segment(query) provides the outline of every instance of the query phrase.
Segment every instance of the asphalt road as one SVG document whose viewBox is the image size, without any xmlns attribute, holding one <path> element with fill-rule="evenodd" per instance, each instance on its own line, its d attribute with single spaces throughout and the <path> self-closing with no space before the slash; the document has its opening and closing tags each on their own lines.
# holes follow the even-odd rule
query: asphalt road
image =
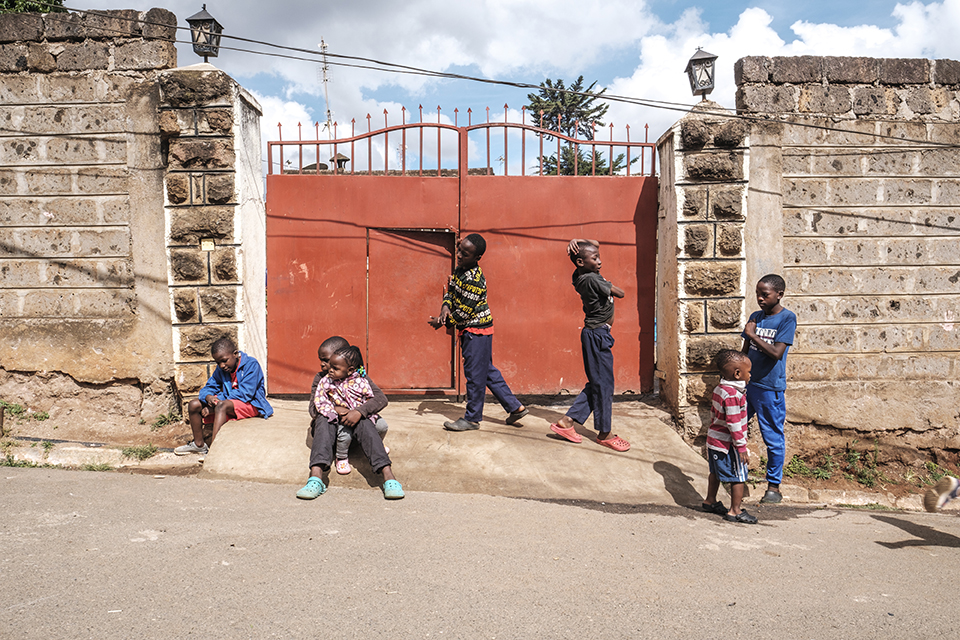
<svg viewBox="0 0 960 640">
<path fill-rule="evenodd" d="M 411 493 L 401 502 L 385 502 L 378 490 L 335 488 L 311 503 L 296 500 L 290 485 L 0 467 L 0 638 L 483 638 L 957 638 L 960 627 L 956 605 L 960 518 L 943 515 L 766 507 L 759 511 L 761 526 L 736 525 L 685 507 L 541 502 L 467 494 Z"/>
</svg>

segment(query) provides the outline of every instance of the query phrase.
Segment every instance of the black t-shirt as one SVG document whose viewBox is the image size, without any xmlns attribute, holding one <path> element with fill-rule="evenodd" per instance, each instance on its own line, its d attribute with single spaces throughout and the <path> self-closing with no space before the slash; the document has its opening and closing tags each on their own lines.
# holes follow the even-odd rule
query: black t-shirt
<svg viewBox="0 0 960 640">
<path fill-rule="evenodd" d="M 585 315 L 584 324 L 586 328 L 596 328 L 606 324 L 612 324 L 614 313 L 614 301 L 611 295 L 612 284 L 604 279 L 598 272 L 585 272 L 581 273 L 578 268 L 573 275 L 573 285 L 581 297 L 583 304 L 583 310 Z"/>
</svg>

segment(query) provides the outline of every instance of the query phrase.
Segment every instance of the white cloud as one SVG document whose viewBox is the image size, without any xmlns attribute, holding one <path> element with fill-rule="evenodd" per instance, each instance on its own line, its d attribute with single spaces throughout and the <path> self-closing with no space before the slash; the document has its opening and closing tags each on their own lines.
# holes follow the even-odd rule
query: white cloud
<svg viewBox="0 0 960 640">
<path fill-rule="evenodd" d="M 696 10 L 689 10 L 661 33 L 640 38 L 638 64 L 630 75 L 612 80 L 608 93 L 659 100 L 692 103 L 695 99 L 691 96 L 686 76 L 681 72 L 698 45 L 718 56 L 716 90 L 709 97 L 733 110 L 735 106 L 734 64 L 740 57 L 813 55 L 828 56 L 922 57 L 960 58 L 960 41 L 956 38 L 955 27 L 960 24 L 960 0 L 946 0 L 940 3 L 897 5 L 892 14 L 900 23 L 892 30 L 869 25 L 843 27 L 827 23 L 797 22 L 790 26 L 795 38 L 787 43 L 771 28 L 772 16 L 762 9 L 752 8 L 743 11 L 735 25 L 725 33 L 709 33 Z M 650 123 L 652 131 L 663 132 L 683 113 L 612 103 L 607 118 L 614 123 Z"/>
<path fill-rule="evenodd" d="M 901 3 L 890 9 L 896 24 L 892 29 L 873 25 L 839 26 L 815 15 L 792 24 L 790 34 L 778 34 L 771 26 L 773 16 L 759 8 L 743 8 L 731 29 L 712 33 L 696 8 L 688 9 L 676 21 L 665 25 L 645 2 L 634 0 L 476 0 L 472 1 L 412 0 L 402 3 L 374 0 L 332 3 L 302 0 L 268 3 L 251 0 L 208 2 L 208 10 L 225 24 L 227 33 L 314 50 L 323 36 L 331 51 L 437 70 L 468 69 L 495 78 L 522 78 L 536 83 L 546 76 L 571 80 L 583 72 L 607 85 L 611 94 L 693 104 L 683 69 L 698 45 L 718 56 L 717 89 L 711 98 L 732 108 L 734 103 L 733 63 L 747 55 L 864 55 L 880 57 L 960 57 L 960 42 L 955 33 L 960 21 L 960 0 Z M 415 114 L 419 100 L 433 113 L 438 101 L 451 111 L 454 105 L 495 106 L 503 90 L 468 83 L 332 65 L 329 89 L 334 116 L 344 131 L 352 117 L 365 130 L 365 115 L 370 112 L 375 127 L 381 124 L 383 108 L 390 110 L 391 123 L 398 122 L 401 101 Z M 262 130 L 273 139 L 278 119 L 286 124 L 324 118 L 323 90 L 317 74 L 319 62 L 289 60 L 224 50 L 214 63 L 257 92 L 266 110 Z M 612 103 L 607 120 L 619 126 L 630 123 L 635 133 L 648 121 L 654 138 L 683 113 Z M 194 0 L 168 0 L 166 6 L 182 20 L 198 9 Z M 259 49 L 311 58 L 309 54 L 283 51 L 225 39 L 225 46 Z M 143 10 L 156 3 L 152 0 L 129 0 L 127 5 Z M 180 46 L 181 65 L 196 61 L 187 47 Z M 95 8 L 94 3 L 78 1 L 72 6 Z M 312 108 L 302 103 L 307 95 L 315 98 Z"/>
</svg>

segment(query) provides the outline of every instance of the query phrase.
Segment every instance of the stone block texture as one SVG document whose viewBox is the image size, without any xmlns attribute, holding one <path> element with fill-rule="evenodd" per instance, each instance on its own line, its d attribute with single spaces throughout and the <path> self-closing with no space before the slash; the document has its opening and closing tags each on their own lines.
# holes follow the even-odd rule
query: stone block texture
<svg viewBox="0 0 960 640">
<path fill-rule="evenodd" d="M 960 348 L 960 269 L 956 266 L 960 236 L 960 146 L 960 130 L 959 63 L 952 60 L 845 58 L 745 58 L 737 63 L 738 107 L 741 111 L 764 112 L 786 124 L 796 118 L 819 128 L 784 125 L 782 135 L 782 205 L 783 275 L 788 286 L 783 304 L 797 313 L 800 328 L 788 359 L 788 421 L 813 422 L 835 429 L 854 429 L 866 439 L 895 428 L 897 444 L 908 448 L 957 450 L 955 406 L 960 405 L 956 354 Z M 706 265 L 686 268 L 687 287 L 702 287 L 720 282 Z M 708 328 L 727 319 L 710 301 L 707 308 Z M 796 108 L 776 98 L 787 89 L 797 94 Z M 723 231 L 717 231 L 718 255 L 720 250 Z"/>
<path fill-rule="evenodd" d="M 0 125 L 5 133 L 0 149 L 0 349 L 5 354 L 0 366 L 0 379 L 6 370 L 34 376 L 38 397 L 52 398 L 52 409 L 85 421 L 86 412 L 70 408 L 70 385 L 82 387 L 84 401 L 103 410 L 95 419 L 125 428 L 177 407 L 170 317 L 163 303 L 167 293 L 161 174 L 157 170 L 160 144 L 158 71 L 176 66 L 176 49 L 168 40 L 175 34 L 176 16 L 164 9 L 146 11 L 116 10 L 69 13 L 0 15 Z M 145 29 L 143 19 L 159 23 Z"/>
<path fill-rule="evenodd" d="M 167 141 L 168 161 L 165 177 L 166 218 L 168 232 L 166 243 L 170 263 L 171 305 L 174 314 L 177 378 L 186 394 L 195 394 L 205 381 L 204 371 L 213 371 L 209 345 L 219 337 L 229 336 L 243 346 L 245 320 L 242 305 L 243 272 L 241 222 L 237 191 L 237 155 L 235 148 L 237 86 L 228 76 L 216 70 L 174 70 L 160 75 L 159 82 L 163 100 L 158 120 L 159 134 Z"/>
</svg>

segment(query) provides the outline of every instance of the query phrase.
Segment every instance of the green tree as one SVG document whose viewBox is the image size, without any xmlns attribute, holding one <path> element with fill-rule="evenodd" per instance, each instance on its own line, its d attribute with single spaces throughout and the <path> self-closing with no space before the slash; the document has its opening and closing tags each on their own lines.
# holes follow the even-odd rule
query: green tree
<svg viewBox="0 0 960 640">
<path fill-rule="evenodd" d="M 0 13 L 14 13 L 33 12 L 42 13 L 63 12 L 67 11 L 63 7 L 63 0 L 45 0 L 40 2 L 36 2 L 27 0 L 0 0 Z"/>
<path fill-rule="evenodd" d="M 584 89 L 584 79 L 582 75 L 567 88 L 562 79 L 553 80 L 548 79 L 541 83 L 538 93 L 529 93 L 527 109 L 533 116 L 535 124 L 549 130 L 556 131 L 568 137 L 593 140 L 595 131 L 605 126 L 602 120 L 610 106 L 599 101 L 607 89 L 595 90 L 596 80 Z M 592 145 L 587 145 L 586 151 L 578 145 L 568 143 L 560 150 L 559 175 L 568 175 L 580 175 L 589 175 L 593 172 L 609 174 L 610 168 L 601 152 L 591 151 Z M 539 158 L 543 173 L 547 175 L 558 173 L 557 153 Z M 625 168 L 625 154 L 620 154 L 613 160 L 613 174 Z M 596 154 L 596 165 L 595 170 L 590 153 Z M 546 136 L 549 141 L 553 136 Z"/>
</svg>

